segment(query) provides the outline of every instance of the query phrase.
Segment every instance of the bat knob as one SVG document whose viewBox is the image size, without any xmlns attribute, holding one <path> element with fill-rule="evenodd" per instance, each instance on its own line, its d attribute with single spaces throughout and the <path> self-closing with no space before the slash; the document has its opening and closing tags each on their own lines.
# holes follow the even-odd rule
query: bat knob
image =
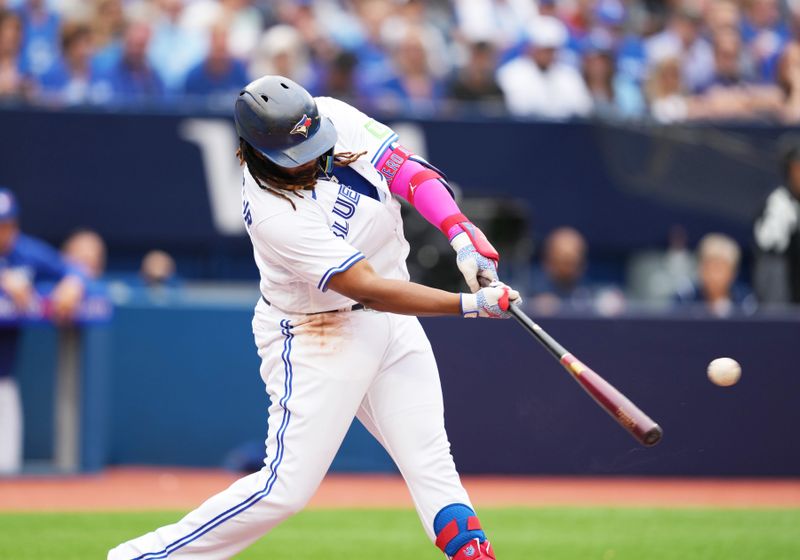
<svg viewBox="0 0 800 560">
<path fill-rule="evenodd" d="M 661 427 L 657 425 L 655 425 L 644 434 L 642 438 L 642 442 L 645 446 L 650 447 L 654 446 L 660 442 L 663 436 L 663 431 Z"/>
</svg>

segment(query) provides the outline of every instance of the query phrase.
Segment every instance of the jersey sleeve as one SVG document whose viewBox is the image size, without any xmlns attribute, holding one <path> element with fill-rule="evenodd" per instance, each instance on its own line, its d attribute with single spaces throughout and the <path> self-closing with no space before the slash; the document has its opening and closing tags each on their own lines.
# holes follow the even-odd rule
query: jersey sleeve
<svg viewBox="0 0 800 560">
<path fill-rule="evenodd" d="M 60 281 L 64 276 L 73 275 L 83 277 L 79 270 L 68 263 L 56 249 L 45 243 L 34 238 L 21 236 L 19 242 L 19 252 L 23 254 L 25 261 L 33 268 L 34 282 Z"/>
<path fill-rule="evenodd" d="M 354 107 L 342 101 L 328 97 L 317 97 L 316 101 L 321 113 L 331 119 L 338 134 L 337 144 L 345 151 L 350 151 L 354 152 L 367 151 L 366 157 L 376 167 L 381 158 L 390 147 L 392 143 L 398 140 L 398 135 L 388 126 L 370 117 Z"/>
<path fill-rule="evenodd" d="M 268 261 L 277 262 L 292 274 L 323 292 L 327 291 L 328 283 L 333 276 L 350 268 L 365 257 L 362 253 L 332 232 L 321 210 L 310 204 L 298 205 L 298 210 L 280 213 L 265 219 L 256 225 L 253 240 L 255 247 Z"/>
</svg>

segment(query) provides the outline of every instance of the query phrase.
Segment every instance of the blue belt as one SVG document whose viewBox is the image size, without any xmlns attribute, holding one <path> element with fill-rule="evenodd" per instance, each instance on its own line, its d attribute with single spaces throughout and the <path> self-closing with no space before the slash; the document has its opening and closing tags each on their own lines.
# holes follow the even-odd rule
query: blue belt
<svg viewBox="0 0 800 560">
<path fill-rule="evenodd" d="M 325 313 L 343 312 L 352 311 L 364 310 L 365 306 L 362 304 L 354 304 L 353 306 L 327 311 L 310 313 L 306 313 L 306 315 L 313 315 Z M 267 305 L 272 306 L 271 302 L 262 295 L 261 298 Z"/>
</svg>

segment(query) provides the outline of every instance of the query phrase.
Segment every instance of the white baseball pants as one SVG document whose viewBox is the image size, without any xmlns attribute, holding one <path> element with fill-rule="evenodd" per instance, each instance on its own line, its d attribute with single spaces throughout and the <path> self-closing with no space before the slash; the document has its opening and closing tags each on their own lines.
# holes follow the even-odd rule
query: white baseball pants
<svg viewBox="0 0 800 560">
<path fill-rule="evenodd" d="M 329 313 L 309 316 L 284 314 L 260 301 L 253 323 L 256 342 L 262 362 L 261 372 L 270 400 L 265 466 L 260 471 L 240 479 L 177 522 L 115 547 L 108 555 L 109 560 L 203 559 L 228 559 L 304 507 L 319 487 L 355 415 L 387 450 L 405 478 L 418 513 L 429 538 L 434 541 L 433 518 L 443 507 L 455 503 L 471 504 L 456 472 L 444 426 L 443 403 L 437 368 L 429 341 L 416 318 L 369 311 Z"/>
<path fill-rule="evenodd" d="M 23 427 L 23 418 L 18 386 L 14 378 L 9 377 L 0 378 L 0 475 L 17 474 L 22 468 Z"/>
</svg>

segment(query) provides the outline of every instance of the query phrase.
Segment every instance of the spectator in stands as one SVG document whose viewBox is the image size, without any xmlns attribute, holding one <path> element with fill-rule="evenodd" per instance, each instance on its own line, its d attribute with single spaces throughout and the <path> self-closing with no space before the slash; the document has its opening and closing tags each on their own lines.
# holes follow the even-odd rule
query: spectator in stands
<svg viewBox="0 0 800 560">
<path fill-rule="evenodd" d="M 480 103 L 483 108 L 490 109 L 496 107 L 502 107 L 503 101 L 503 92 L 495 80 L 496 55 L 493 45 L 489 42 L 481 41 L 468 45 L 469 55 L 466 62 L 451 81 L 448 86 L 448 97 L 459 102 L 472 103 Z"/>
<path fill-rule="evenodd" d="M 741 252 L 736 242 L 728 236 L 717 233 L 711 233 L 703 237 L 698 246 L 698 284 L 691 285 L 684 291 L 677 294 L 677 302 L 684 304 L 703 304 L 706 310 L 715 316 L 726 317 L 738 312 L 752 312 L 755 303 L 748 291 L 735 283 L 738 273 Z"/>
<path fill-rule="evenodd" d="M 139 102 L 160 98 L 164 93 L 163 83 L 147 59 L 147 52 L 151 33 L 149 28 L 146 24 L 134 23 L 126 30 L 122 54 L 119 60 L 104 79 L 113 94 L 114 101 L 128 102 L 135 101 Z"/>
<path fill-rule="evenodd" d="M 470 43 L 492 41 L 501 52 L 514 47 L 520 43 L 527 41 L 527 35 L 524 24 L 537 16 L 537 3 L 525 1 L 469 0 L 453 0 L 453 8 L 458 35 Z M 539 2 L 538 11 L 542 12 L 542 5 L 546 2 Z"/>
<path fill-rule="evenodd" d="M 299 32 L 289 25 L 280 24 L 274 26 L 265 32 L 261 38 L 249 65 L 248 73 L 251 80 L 268 74 L 285 76 L 303 85 L 310 91 L 315 92 L 317 88 L 314 72 L 309 59 L 308 50 Z"/>
<path fill-rule="evenodd" d="M 582 44 L 582 68 L 584 79 L 592 99 L 594 114 L 603 117 L 615 118 L 637 116 L 643 113 L 644 105 L 639 86 L 625 76 L 616 72 L 616 56 L 614 51 L 612 35 L 602 28 L 597 28 L 586 36 Z"/>
<path fill-rule="evenodd" d="M 777 83 L 780 90 L 780 98 L 779 102 L 781 120 L 787 123 L 800 123 L 800 42 L 792 42 L 786 46 L 779 60 L 777 71 Z"/>
<path fill-rule="evenodd" d="M 754 279 L 756 294 L 761 303 L 772 304 L 800 303 L 800 138 L 787 138 L 782 156 L 782 168 L 783 184 L 770 193 L 762 210 L 754 225 L 754 234 L 757 250 Z"/>
<path fill-rule="evenodd" d="M 184 88 L 184 94 L 199 96 L 218 95 L 234 95 L 250 81 L 244 64 L 232 57 L 228 49 L 228 30 L 221 24 L 212 29 L 210 37 L 208 54 L 205 60 L 191 70 L 188 74 Z"/>
<path fill-rule="evenodd" d="M 592 99 L 580 74 L 572 67 L 558 60 L 558 56 L 567 39 L 567 31 L 564 25 L 558 20 L 549 16 L 543 16 L 534 20 L 528 27 L 530 46 L 527 52 L 500 67 L 497 74 L 498 82 L 503 92 L 509 112 L 517 116 L 537 116 L 560 119 L 586 115 L 592 110 Z"/>
<path fill-rule="evenodd" d="M 708 84 L 701 88 L 701 91 L 713 88 L 737 88 L 751 82 L 746 65 L 746 61 L 743 57 L 741 37 L 737 29 L 721 29 L 713 36 L 714 67 L 712 76 Z"/>
<path fill-rule="evenodd" d="M 655 120 L 662 123 L 681 121 L 694 116 L 695 106 L 685 93 L 681 71 L 681 62 L 679 58 L 674 56 L 667 56 L 662 59 L 651 61 L 651 66 L 646 86 L 646 90 L 650 113 Z"/>
<path fill-rule="evenodd" d="M 82 23 L 66 22 L 62 29 L 62 56 L 50 70 L 40 80 L 41 95 L 46 100 L 70 105 L 86 103 L 93 99 L 92 90 L 97 83 L 97 75 L 92 67 L 91 60 L 93 52 L 91 31 L 88 25 Z"/>
<path fill-rule="evenodd" d="M 741 11 L 739 5 L 732 0 L 718 0 L 708 3 L 705 19 L 710 37 L 714 37 L 722 32 L 731 30 L 739 32 L 741 28 Z"/>
<path fill-rule="evenodd" d="M 782 17 L 778 0 L 746 0 L 744 4 L 745 8 L 745 15 L 741 28 L 742 37 L 747 47 L 748 53 L 753 61 L 760 80 L 764 82 L 772 82 L 778 57 L 784 44 L 790 36 L 789 29 Z"/>
<path fill-rule="evenodd" d="M 59 38 L 60 22 L 57 14 L 49 10 L 45 0 L 26 0 L 18 12 L 22 23 L 23 31 L 22 64 L 28 74 L 34 77 L 38 78 L 48 72 L 58 59 L 59 51 Z"/>
<path fill-rule="evenodd" d="M 53 318 L 58 321 L 69 321 L 78 308 L 84 293 L 84 281 L 79 272 L 67 265 L 55 249 L 38 240 L 20 233 L 17 204 L 12 191 L 0 187 L 0 292 L 5 300 L 4 310 L 10 315 L 24 315 L 35 311 L 39 303 L 36 283 L 47 281 L 58 282 L 50 294 Z M 11 474 L 20 471 L 22 458 L 22 415 L 18 389 L 15 381 L 12 377 L 20 334 L 19 327 L 12 325 L 0 328 L 0 473 Z"/>
<path fill-rule="evenodd" d="M 251 0 L 195 0 L 188 3 L 181 19 L 181 24 L 185 29 L 205 35 L 209 34 L 211 29 L 220 24 L 226 25 L 229 31 L 228 38 L 228 48 L 233 57 L 244 61 L 251 56 L 260 38 L 263 26 L 263 17 L 261 11 L 252 5 Z"/>
<path fill-rule="evenodd" d="M 146 254 L 142 261 L 140 269 L 140 277 L 148 287 L 161 287 L 174 285 L 177 279 L 176 274 L 176 265 L 174 259 L 166 252 L 159 250 L 152 250 Z"/>
<path fill-rule="evenodd" d="M 424 40 L 423 31 L 420 27 L 405 27 L 401 36 L 396 38 L 392 48 L 392 60 L 395 74 L 384 82 L 370 87 L 364 94 L 377 108 L 393 112 L 408 111 L 430 113 L 434 111 L 445 94 L 443 83 L 434 76 L 431 70 L 429 56 Z"/>
<path fill-rule="evenodd" d="M 61 252 L 65 260 L 81 271 L 85 278 L 92 280 L 98 280 L 104 275 L 106 263 L 106 245 L 101 236 L 92 230 L 82 229 L 72 234 L 62 245 Z"/>
<path fill-rule="evenodd" d="M 20 19 L 11 11 L 0 11 L 0 99 L 15 99 L 22 98 L 29 89 L 29 84 L 24 75 L 21 58 L 22 30 Z"/>
<path fill-rule="evenodd" d="M 96 72 L 103 74 L 110 72 L 117 63 L 122 55 L 124 38 L 126 27 L 125 15 L 122 0 L 94 0 L 94 11 L 91 21 L 93 44 L 95 52 L 92 63 Z"/>
<path fill-rule="evenodd" d="M 358 87 L 356 81 L 356 69 L 358 65 L 358 59 L 355 54 L 348 51 L 339 51 L 325 70 L 318 90 L 321 95 L 328 96 L 343 100 L 349 103 L 357 106 L 362 104 L 358 94 Z"/>
<path fill-rule="evenodd" d="M 184 8 L 184 0 L 158 0 L 159 11 L 153 25 L 153 35 L 148 48 L 148 59 L 164 82 L 166 90 L 171 93 L 179 92 L 184 85 L 189 70 L 201 62 L 208 48 L 207 41 L 203 33 L 184 28 L 180 23 Z"/>
<path fill-rule="evenodd" d="M 550 233 L 544 241 L 541 272 L 534 277 L 532 303 L 539 312 L 550 314 L 563 307 L 580 310 L 590 310 L 593 304 L 593 291 L 585 284 L 587 246 L 584 237 L 572 227 L 561 227 Z"/>
<path fill-rule="evenodd" d="M 682 81 L 690 92 L 697 91 L 707 85 L 713 76 L 714 61 L 711 45 L 701 36 L 701 27 L 702 21 L 700 14 L 687 7 L 683 7 L 674 12 L 669 21 L 667 29 L 645 41 L 645 51 L 650 65 L 656 64 L 669 58 L 677 58 L 681 64 L 681 77 Z"/>
</svg>

